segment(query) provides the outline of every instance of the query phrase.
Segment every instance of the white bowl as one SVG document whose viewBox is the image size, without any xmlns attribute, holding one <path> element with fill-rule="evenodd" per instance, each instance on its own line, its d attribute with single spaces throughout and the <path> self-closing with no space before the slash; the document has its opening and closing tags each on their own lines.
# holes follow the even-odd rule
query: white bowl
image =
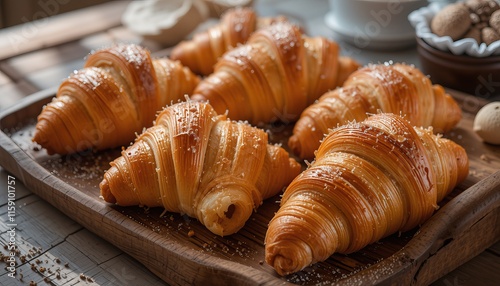
<svg viewBox="0 0 500 286">
<path fill-rule="evenodd" d="M 407 0 L 403 1 L 385 0 L 329 0 L 329 11 L 325 16 L 325 23 L 335 34 L 338 38 L 359 48 L 365 48 L 379 50 L 395 50 L 415 46 L 415 31 L 408 19 L 408 15 L 413 11 L 428 4 L 426 0 Z"/>
<path fill-rule="evenodd" d="M 146 39 L 152 40 L 166 46 L 173 46 L 185 38 L 190 33 L 209 17 L 209 11 L 207 5 L 201 0 L 144 0 L 142 1 L 132 1 L 122 16 L 122 22 L 127 28 Z"/>
</svg>

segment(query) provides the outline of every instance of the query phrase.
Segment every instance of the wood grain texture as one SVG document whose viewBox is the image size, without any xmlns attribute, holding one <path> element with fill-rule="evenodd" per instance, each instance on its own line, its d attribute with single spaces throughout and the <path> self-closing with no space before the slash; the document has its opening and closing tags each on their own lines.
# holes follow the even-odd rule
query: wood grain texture
<svg viewBox="0 0 500 286">
<path fill-rule="evenodd" d="M 111 2 L 92 7 L 58 15 L 39 21 L 27 22 L 23 24 L 3 29 L 0 32 L 0 37 L 6 40 L 0 42 L 0 60 L 6 59 L 15 56 L 44 48 L 79 39 L 93 33 L 121 25 L 121 16 L 130 1 L 111 1 Z"/>
<path fill-rule="evenodd" d="M 377 281 L 391 284 L 422 285 L 432 282 L 479 253 L 497 241 L 500 237 L 499 222 L 500 155 L 499 147 L 483 144 L 471 130 L 474 114 L 486 102 L 451 90 L 464 112 L 464 118 L 454 130 L 444 135 L 465 147 L 470 157 L 470 176 L 445 199 L 440 210 L 424 225 L 411 231 L 391 236 L 350 255 L 332 255 L 328 260 L 286 277 L 278 277 L 272 268 L 263 262 L 264 253 L 263 242 L 267 224 L 278 207 L 279 196 L 267 200 L 250 219 L 239 233 L 226 237 L 216 237 L 195 220 L 178 214 L 168 213 L 161 218 L 162 209 L 147 209 L 136 207 L 125 208 L 107 205 L 99 197 L 98 184 L 110 161 L 119 155 L 119 150 L 110 150 L 96 153 L 90 152 L 65 156 L 49 156 L 30 141 L 37 115 L 54 94 L 52 89 L 31 96 L 15 107 L 0 114 L 0 164 L 19 179 L 32 191 L 86 228 L 102 237 L 142 263 L 165 281 L 173 285 L 188 285 L 208 283 L 223 285 L 256 285 L 299 284 L 306 285 L 337 282 L 346 284 Z M 291 131 L 291 126 L 277 124 L 269 127 L 271 141 L 283 144 L 286 148 L 286 140 Z M 190 230 L 194 230 L 195 236 L 187 236 Z"/>
<path fill-rule="evenodd" d="M 19 253 L 16 257 L 16 278 L 8 277 L 9 271 L 4 267 L 0 268 L 0 285 L 28 285 L 32 281 L 40 285 L 164 285 L 164 282 L 144 268 L 135 260 L 104 240 L 96 236 L 37 196 L 30 192 L 17 181 L 15 191 L 16 207 L 16 245 Z M 7 192 L 0 192 L 0 217 L 7 218 Z M 9 235 L 1 235 L 0 240 L 0 246 L 8 245 Z M 5 234 L 7 230 L 5 223 L 0 223 L 0 233 Z M 0 253 L 5 256 L 10 254 L 8 249 L 0 248 Z M 2 169 L 0 175 L 6 175 Z"/>
<path fill-rule="evenodd" d="M 466 285 L 497 285 L 500 280 L 500 274 L 497 269 L 500 269 L 500 262 L 499 255 L 493 253 L 488 249 L 446 275 L 432 284 L 434 286 Z M 481 275 L 481 273 L 492 273 L 489 275 Z M 500 243 L 495 244 L 500 246 Z M 494 246 L 490 247 L 494 249 Z"/>
</svg>

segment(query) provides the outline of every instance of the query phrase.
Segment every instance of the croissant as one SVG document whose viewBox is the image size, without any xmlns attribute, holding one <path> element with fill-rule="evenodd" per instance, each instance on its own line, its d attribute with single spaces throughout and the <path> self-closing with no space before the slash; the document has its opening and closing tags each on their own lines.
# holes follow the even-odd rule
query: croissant
<svg viewBox="0 0 500 286">
<path fill-rule="evenodd" d="M 228 111 L 228 116 L 234 120 L 246 120 L 255 125 L 279 120 L 285 122 L 295 121 L 306 107 L 311 104 L 327 91 L 342 84 L 349 74 L 358 69 L 359 64 L 349 57 L 339 57 L 339 45 L 323 37 L 308 37 L 302 34 L 299 28 L 288 22 L 279 22 L 254 32 L 247 43 L 229 51 L 217 62 L 214 73 L 202 80 L 193 93 L 192 100 L 208 101 L 219 114 Z"/>
<path fill-rule="evenodd" d="M 448 131 L 456 125 L 461 119 L 461 109 L 451 96 L 445 92 L 442 86 L 433 84 L 422 72 L 413 66 L 397 63 L 389 65 L 368 65 L 351 74 L 341 88 L 329 91 L 322 95 L 318 101 L 306 108 L 294 126 L 293 135 L 289 137 L 288 145 L 293 153 L 303 159 L 309 159 L 314 157 L 314 152 L 329 129 L 353 120 L 360 121 L 380 110 L 387 113 L 403 113 L 413 125 L 425 127 L 432 126 L 435 132 L 440 133 Z"/>
<path fill-rule="evenodd" d="M 91 148 L 98 150 L 116 147 L 130 143 L 135 137 L 135 133 L 140 131 L 145 127 L 151 126 L 158 110 L 173 101 L 183 100 L 185 95 L 192 92 L 200 79 L 187 68 L 183 66 L 178 62 L 165 58 L 152 59 L 149 51 L 139 46 L 122 44 L 96 51 L 88 56 L 84 68 L 75 72 L 62 82 L 54 99 L 44 108 L 39 116 L 33 140 L 46 149 L 49 154 L 67 154 L 82 151 Z"/>
<path fill-rule="evenodd" d="M 438 207 L 437 203 L 468 175 L 469 162 L 465 150 L 454 142 L 433 134 L 431 128 L 414 127 L 399 115 L 381 113 L 372 116 L 360 123 L 350 123 L 334 129 L 325 137 L 316 154 L 315 161 L 289 185 L 283 194 L 280 207 L 270 222 L 265 239 L 265 259 L 281 276 L 299 271 L 311 264 L 325 260 L 334 253 L 353 253 L 369 244 L 398 231 L 405 231 L 413 228 L 427 220 Z"/>
<path fill-rule="evenodd" d="M 164 207 L 166 211 L 185 214 L 197 219 L 213 233 L 223 236 L 235 233 L 244 225 L 254 210 L 266 199 L 277 194 L 301 171 L 301 165 L 290 157 L 282 147 L 268 143 L 267 133 L 246 123 L 227 120 L 226 115 L 218 115 L 211 106 L 205 103 L 187 101 L 174 104 L 164 109 L 158 116 L 155 124 L 140 135 L 132 145 L 122 152 L 122 156 L 110 163 L 111 167 L 105 173 L 100 186 L 101 197 L 107 202 L 124 206 L 139 205 L 151 207 Z"/>
<path fill-rule="evenodd" d="M 261 28 L 272 24 L 279 21 L 287 21 L 286 17 L 282 16 L 272 17 L 258 17 L 252 8 L 236 7 L 225 12 L 218 24 L 204 31 L 196 33 L 191 40 L 182 41 L 172 49 L 170 57 L 173 59 L 178 60 L 197 74 L 207 75 L 213 72 L 213 66 L 224 53 L 240 44 L 245 43 L 253 32 Z"/>
</svg>

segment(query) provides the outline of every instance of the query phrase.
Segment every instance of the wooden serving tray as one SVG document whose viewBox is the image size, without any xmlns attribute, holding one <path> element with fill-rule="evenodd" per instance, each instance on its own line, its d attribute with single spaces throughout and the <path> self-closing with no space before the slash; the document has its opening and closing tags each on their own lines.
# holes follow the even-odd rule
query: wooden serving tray
<svg viewBox="0 0 500 286">
<path fill-rule="evenodd" d="M 107 240 L 135 258 L 168 283 L 175 285 L 215 284 L 220 285 L 277 285 L 296 284 L 307 285 L 323 283 L 328 284 L 371 284 L 426 285 L 439 278 L 489 247 L 500 239 L 500 147 L 482 143 L 472 129 L 474 115 L 486 102 L 481 99 L 450 90 L 463 109 L 463 119 L 454 130 L 444 135 L 465 147 L 470 159 L 470 173 L 466 181 L 461 184 L 442 202 L 442 206 L 430 220 L 420 227 L 408 232 L 395 234 L 350 255 L 333 254 L 327 261 L 316 264 L 298 273 L 284 277 L 278 276 L 271 267 L 264 262 L 264 238 L 268 222 L 278 208 L 279 196 L 268 200 L 257 210 L 239 233 L 225 237 L 216 236 L 203 227 L 198 221 L 175 213 L 166 213 L 163 217 L 161 208 L 118 207 L 107 204 L 100 199 L 98 185 L 109 162 L 119 155 L 120 149 L 63 156 L 49 156 L 31 141 L 37 116 L 55 94 L 55 88 L 31 95 L 17 105 L 0 114 L 0 164 L 39 196 L 91 231 Z M 290 135 L 291 126 L 275 125 L 269 127 L 271 141 L 281 143 L 286 149 L 286 138 Z M 194 230 L 193 236 L 187 234 Z"/>
</svg>

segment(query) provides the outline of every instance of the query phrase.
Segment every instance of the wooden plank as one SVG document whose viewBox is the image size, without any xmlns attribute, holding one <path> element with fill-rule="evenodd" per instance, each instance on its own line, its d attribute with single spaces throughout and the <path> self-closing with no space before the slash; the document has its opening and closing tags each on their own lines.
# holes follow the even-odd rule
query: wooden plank
<svg viewBox="0 0 500 286">
<path fill-rule="evenodd" d="M 16 280 L 8 276 L 10 269 L 2 267 L 0 270 L 0 285 L 13 285 L 18 284 L 22 274 L 24 277 L 23 281 L 38 281 L 43 279 L 39 271 L 33 271 L 32 267 L 50 269 L 49 265 L 55 265 L 55 257 L 48 252 L 53 246 L 60 245 L 68 235 L 82 229 L 82 226 L 73 221 L 56 209 L 51 206 L 45 201 L 41 200 L 38 196 L 31 194 L 23 197 L 23 188 L 20 181 L 16 178 L 16 195 L 14 217 L 14 221 L 4 221 L 9 217 L 7 214 L 7 204 L 3 204 L 0 208 L 0 217 L 4 223 L 0 224 L 0 231 L 3 235 L 0 238 L 1 252 L 3 256 L 8 256 L 13 250 L 4 247 L 12 241 L 17 249 L 16 262 Z M 11 231 L 14 235 L 14 240 L 11 240 Z M 21 193 L 17 193 L 18 189 Z"/>
<path fill-rule="evenodd" d="M 82 68 L 84 64 L 84 57 L 80 58 L 80 59 L 68 62 L 64 65 L 58 65 L 48 68 L 34 72 L 30 74 L 26 75 L 25 80 L 37 88 L 37 90 L 44 90 L 50 88 L 59 86 L 63 80 L 67 78 L 73 71 L 78 70 Z"/>
<path fill-rule="evenodd" d="M 0 60 L 32 51 L 48 47 L 52 47 L 59 44 L 78 39 L 90 34 L 117 26 L 121 24 L 121 16 L 130 1 L 111 1 L 111 2 L 71 12 L 66 13 L 49 18 L 30 22 L 20 25 L 3 29 L 0 32 Z"/>
<path fill-rule="evenodd" d="M 90 285 L 166 285 L 163 281 L 150 273 L 145 267 L 129 256 L 125 254 L 103 240 L 83 229 L 67 237 L 67 241 L 62 242 L 48 249 L 44 249 L 36 246 L 29 249 L 33 255 L 28 257 L 28 250 L 22 250 L 20 254 L 26 257 L 26 262 L 21 264 L 19 257 L 15 278 L 8 277 L 7 273 L 0 273 L 0 285 L 25 285 L 32 281 L 44 286 L 49 282 L 53 285 L 71 285 L 75 284 Z M 98 259 L 98 263 L 92 259 L 98 256 L 98 252 L 87 246 L 88 243 L 93 243 L 108 251 L 105 261 Z M 3 249 L 3 255 L 8 254 Z"/>
<path fill-rule="evenodd" d="M 85 273 L 94 267 L 94 263 L 83 253 L 68 242 L 63 241 L 53 247 L 47 248 L 40 248 L 34 247 L 34 249 L 40 249 L 33 254 L 26 263 L 20 264 L 17 268 L 17 274 L 15 280 L 19 281 L 21 279 L 26 282 L 34 281 L 39 285 L 45 285 L 44 280 L 46 279 L 56 285 L 66 285 L 80 281 L 80 275 Z M 4 283 L 14 280 L 4 274 L 0 276 L 0 281 Z M 21 251 L 24 256 L 28 252 Z"/>
<path fill-rule="evenodd" d="M 63 79 L 69 76 L 71 72 L 83 68 L 84 63 L 87 56 L 91 51 L 109 46 L 119 42 L 135 43 L 139 44 L 140 40 L 129 34 L 129 41 L 126 40 L 127 30 L 123 28 L 116 28 L 109 32 L 105 32 L 91 35 L 77 41 L 62 45 L 25 54 L 0 62 L 0 69 L 4 71 L 5 81 L 10 77 L 16 81 L 29 82 L 38 90 L 46 89 L 60 84 Z M 144 46 L 153 52 L 159 50 L 160 46 L 150 43 Z M 6 90 L 6 95 L 14 95 L 15 93 Z M 26 94 L 30 94 L 35 91 L 32 89 Z M 15 97 L 11 102 L 19 99 L 19 97 Z M 0 73 L 0 82 L 2 81 L 2 77 Z"/>
<path fill-rule="evenodd" d="M 74 234 L 70 235 L 66 241 L 76 249 L 80 251 L 85 250 L 84 254 L 92 263 L 91 267 L 85 269 L 79 268 L 86 277 L 91 277 L 93 281 L 99 285 L 109 283 L 119 285 L 164 285 L 164 282 L 152 275 L 144 266 L 103 239 L 96 236 L 87 230 L 84 229 Z M 78 259 L 68 258 L 72 263 L 78 262 Z"/>
<path fill-rule="evenodd" d="M 25 78 L 37 72 L 54 67 L 67 65 L 69 63 L 81 60 L 88 55 L 90 50 L 76 42 L 72 42 L 67 44 L 32 52 L 4 60 L 0 64 L 0 69 L 4 71 L 11 78 L 17 81 Z"/>
<path fill-rule="evenodd" d="M 39 90 L 35 86 L 24 80 L 16 82 L 11 82 L 1 85 L 0 86 L 1 101 L 0 102 L 0 110 L 5 109 L 13 105 L 25 97 Z"/>
<path fill-rule="evenodd" d="M 467 263 L 450 272 L 447 276 L 439 279 L 432 284 L 434 286 L 467 285 L 496 285 L 500 279 L 500 260 L 498 256 L 487 251 L 473 258 Z M 489 275 L 477 275 L 480 273 L 489 273 Z"/>
<path fill-rule="evenodd" d="M 499 175 L 488 177 L 500 168 L 500 152 L 496 149 L 481 143 L 471 129 L 474 110 L 479 109 L 479 104 L 473 109 L 465 108 L 468 97 L 460 98 L 460 104 L 464 106 L 464 118 L 454 130 L 446 136 L 465 147 L 470 157 L 471 171 L 467 180 L 456 188 L 445 202 L 456 204 L 452 212 L 444 207 L 435 215 L 437 223 L 424 224 L 421 231 L 428 224 L 428 235 L 413 236 L 419 229 L 398 235 L 394 235 L 349 256 L 333 255 L 327 260 L 290 277 L 278 277 L 272 268 L 263 262 L 263 239 L 268 221 L 279 206 L 274 202 L 280 199 L 275 197 L 262 205 L 238 234 L 223 238 L 213 235 L 195 220 L 176 214 L 160 217 L 162 209 L 123 208 L 107 205 L 98 199 L 98 184 L 110 160 L 118 155 L 120 150 L 112 150 L 80 156 L 51 157 L 40 151 L 33 149 L 28 135 L 33 128 L 33 119 L 52 94 L 40 93 L 24 103 L 25 107 L 0 116 L 1 127 L 15 126 L 22 122 L 22 127 L 8 136 L 0 133 L 0 153 L 4 167 L 18 175 L 28 187 L 89 230 L 101 236 L 144 264 L 154 273 L 167 282 L 177 284 L 193 284 L 216 278 L 218 283 L 258 284 L 317 283 L 328 281 L 333 282 L 374 281 L 375 275 L 380 281 L 409 282 L 428 273 L 430 280 L 439 278 L 425 267 L 417 271 L 422 264 L 439 253 L 446 239 L 446 233 L 451 233 L 458 244 L 450 244 L 450 253 L 462 250 L 473 236 L 466 236 L 464 241 L 460 239 L 462 230 L 468 230 L 475 225 L 484 229 L 496 229 L 495 220 L 482 220 L 486 225 L 479 223 L 498 203 L 496 191 L 500 182 Z M 483 249 L 493 244 L 492 240 L 477 241 Z M 468 257 L 479 254 L 481 248 L 468 249 Z M 188 237 L 189 230 L 195 231 L 195 236 Z M 468 191 L 470 186 L 476 186 L 477 191 Z M 440 276 L 450 269 L 441 268 Z M 404 252 L 409 249 L 413 249 L 410 256 Z M 484 154 L 490 158 L 487 163 L 483 158 Z M 455 262 L 463 263 L 461 255 Z M 273 133 L 273 138 L 281 138 L 277 133 Z M 482 211 L 470 211 L 477 207 Z"/>
<path fill-rule="evenodd" d="M 17 263 L 15 279 L 8 276 L 9 270 L 3 267 L 0 270 L 0 285 L 23 285 L 33 281 L 39 283 L 50 282 L 55 285 L 65 285 L 82 282 L 86 284 L 101 285 L 108 283 L 117 283 L 126 282 L 136 286 L 142 281 L 150 285 L 164 285 L 163 281 L 153 275 L 142 265 L 106 241 L 94 235 L 29 191 L 16 179 L 15 199 L 16 207 L 15 220 L 16 246 L 19 251 L 15 258 Z M 11 227 L 4 222 L 0 226 L 0 247 L 0 254 L 8 257 L 10 250 L 3 247 L 8 244 L 9 237 L 7 230 Z M 6 200 L 7 192 L 2 192 L 0 212 L 2 222 L 8 217 L 6 211 L 7 207 Z M 2 175 L 8 176 L 7 172 L 1 171 Z"/>
<path fill-rule="evenodd" d="M 141 285 L 162 286 L 166 285 L 165 282 L 154 275 L 140 263 L 128 255 L 123 253 L 118 256 L 100 264 L 98 268 L 94 268 L 86 273 L 91 277 L 95 277 L 94 281 L 99 285 Z"/>
<path fill-rule="evenodd" d="M 30 237 L 29 241 L 24 241 L 26 245 L 17 245 L 26 252 L 33 247 L 39 247 L 46 249 L 63 241 L 70 234 L 82 228 L 82 226 L 70 219 L 58 210 L 52 208 L 50 204 L 35 195 L 30 195 L 16 200 L 16 204 L 14 221 L 5 222 L 7 218 L 7 205 L 0 206 L 0 217 L 5 223 L 0 225 L 0 232 L 4 233 L 12 227 L 6 223 L 15 223 L 16 235 Z M 6 236 L 0 237 L 2 245 L 7 242 Z M 0 271 L 3 274 L 3 267 Z"/>
<path fill-rule="evenodd" d="M 101 264 L 115 257 L 121 253 L 119 249 L 110 244 L 104 240 L 99 238 L 85 229 L 81 230 L 77 234 L 71 235 L 65 240 L 78 249 L 82 249 L 89 250 L 84 254 L 95 264 Z"/>
<path fill-rule="evenodd" d="M 2 187 L 2 191 L 0 193 L 0 207 L 5 206 L 8 202 L 8 198 L 9 194 L 8 185 L 13 187 L 12 191 L 15 195 L 15 200 L 19 200 L 27 196 L 32 194 L 22 183 L 21 181 L 17 180 L 15 176 L 10 173 L 6 172 L 4 168 L 0 167 L 0 182 Z"/>
<path fill-rule="evenodd" d="M 450 235 L 439 250 L 425 261 L 419 269 L 419 274 L 415 279 L 417 285 L 428 285 L 441 277 L 442 273 L 446 273 L 450 272 L 475 256 L 479 253 L 483 253 L 486 247 L 498 241 L 500 234 L 500 228 L 492 228 L 500 219 L 500 207 L 493 212 L 490 212 L 471 226 L 466 228 L 458 235 Z M 480 285 L 492 285 L 492 277 L 483 277 L 481 283 L 481 278 L 475 281 Z M 500 260 L 491 259 L 488 266 L 494 268 L 500 266 Z M 482 239 L 477 239 L 479 237 Z"/>
<path fill-rule="evenodd" d="M 95 0 L 77 1 L 57 0 L 53 1 L 49 0 L 38 1 L 28 0 L 17 0 L 13 1 L 8 0 L 2 1 L 1 6 L 4 12 L 4 22 L 5 26 L 10 26 L 17 25 L 31 21 L 45 18 L 87 7 L 109 1 L 111 0 Z"/>
</svg>

